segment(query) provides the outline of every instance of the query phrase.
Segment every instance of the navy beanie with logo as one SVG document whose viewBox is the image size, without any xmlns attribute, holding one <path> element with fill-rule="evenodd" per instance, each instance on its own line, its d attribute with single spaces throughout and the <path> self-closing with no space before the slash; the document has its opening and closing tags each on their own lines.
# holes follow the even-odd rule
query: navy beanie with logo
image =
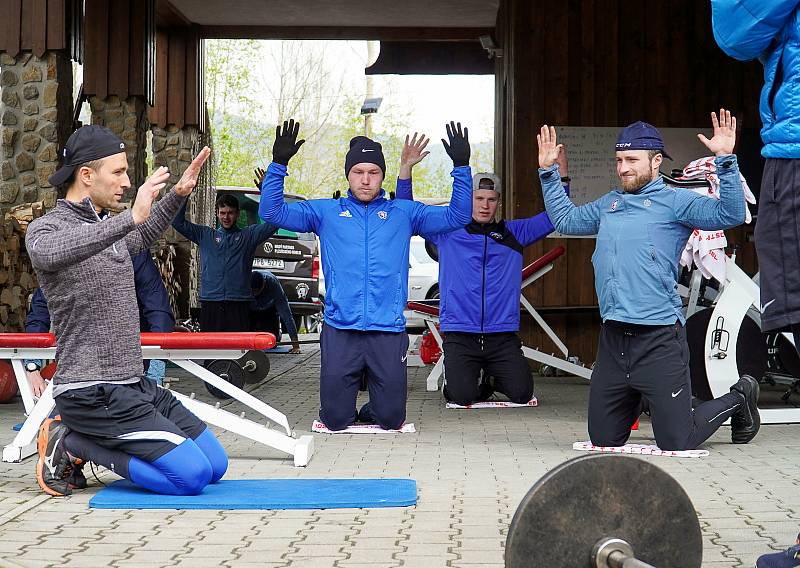
<svg viewBox="0 0 800 568">
<path fill-rule="evenodd" d="M 385 178 L 386 171 L 385 160 L 382 150 L 381 144 L 364 136 L 356 136 L 350 140 L 350 148 L 346 155 L 345 164 L 345 176 L 348 177 L 349 173 L 353 166 L 360 163 L 369 163 L 377 165 L 381 170 Z"/>
<path fill-rule="evenodd" d="M 664 143 L 661 134 L 655 127 L 648 123 L 642 121 L 638 121 L 627 126 L 620 133 L 616 145 L 616 151 L 635 150 L 659 150 L 665 158 L 672 159 L 665 150 Z"/>
</svg>

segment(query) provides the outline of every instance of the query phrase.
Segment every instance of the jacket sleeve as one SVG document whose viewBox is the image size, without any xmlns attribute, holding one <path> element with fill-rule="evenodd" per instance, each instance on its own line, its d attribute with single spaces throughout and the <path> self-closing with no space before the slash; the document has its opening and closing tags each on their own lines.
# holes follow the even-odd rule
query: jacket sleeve
<svg viewBox="0 0 800 568">
<path fill-rule="evenodd" d="M 278 227 L 294 231 L 319 233 L 321 218 L 320 212 L 316 204 L 322 200 L 311 200 L 288 204 L 284 200 L 284 184 L 288 171 L 286 166 L 272 162 L 268 167 L 261 188 L 261 195 L 259 207 L 259 217 L 268 223 Z"/>
<path fill-rule="evenodd" d="M 134 279 L 136 294 L 142 320 L 140 324 L 143 331 L 156 332 L 173 332 L 175 327 L 175 321 L 167 292 L 160 274 L 152 258 L 149 250 L 144 250 L 133 258 Z"/>
<path fill-rule="evenodd" d="M 452 231 L 465 226 L 470 222 L 472 214 L 472 198 L 471 194 L 472 182 L 471 168 L 467 166 L 454 167 L 451 173 L 453 180 L 453 192 L 449 206 L 429 206 L 416 202 L 412 211 L 413 227 L 413 234 L 429 236 L 434 234 Z"/>
<path fill-rule="evenodd" d="M 46 333 L 50 331 L 51 326 L 51 322 L 48 305 L 41 288 L 36 288 L 31 299 L 31 306 L 26 318 L 25 329 L 25 333 Z"/>
<path fill-rule="evenodd" d="M 690 228 L 704 230 L 717 230 L 730 228 L 740 225 L 745 221 L 746 213 L 746 206 L 744 192 L 741 183 L 737 162 L 735 155 L 722 155 L 715 159 L 720 185 L 720 200 L 686 191 L 676 190 L 674 206 L 677 219 Z"/>
<path fill-rule="evenodd" d="M 712 28 L 717 44 L 728 55 L 742 61 L 752 60 L 763 54 L 768 48 L 771 42 L 787 23 L 800 3 L 796 0 L 711 0 Z"/>
<path fill-rule="evenodd" d="M 168 228 L 181 207 L 188 199 L 171 190 L 154 205 L 148 218 L 125 237 L 126 244 L 131 255 L 135 255 L 151 246 Z"/>
<path fill-rule="evenodd" d="M 29 225 L 26 237 L 26 245 L 32 264 L 38 271 L 53 272 L 88 259 L 123 239 L 136 228 L 130 209 L 97 223 L 90 223 L 63 227 L 49 220 L 47 215 L 35 220 Z"/>
<path fill-rule="evenodd" d="M 172 221 L 172 225 L 175 230 L 183 236 L 196 244 L 199 244 L 202 238 L 202 234 L 204 230 L 212 230 L 208 227 L 193 223 L 187 220 L 185 216 L 188 198 L 182 205 L 174 219 Z"/>
<path fill-rule="evenodd" d="M 273 236 L 277 232 L 278 228 L 277 226 L 267 223 L 263 223 L 261 224 L 251 226 L 244 230 L 249 232 L 251 246 L 254 247 Z"/>
<path fill-rule="evenodd" d="M 524 219 L 506 221 L 506 225 L 518 241 L 523 247 L 535 243 L 554 231 L 554 227 L 550 220 L 549 215 L 545 212 L 532 217 Z"/>
<path fill-rule="evenodd" d="M 402 179 L 398 177 L 395 190 L 395 199 L 413 200 L 413 187 L 412 178 Z"/>
<path fill-rule="evenodd" d="M 581 206 L 575 206 L 567 196 L 562 185 L 557 164 L 545 169 L 540 168 L 539 173 L 547 214 L 555 229 L 560 233 L 572 235 L 593 235 L 598 233 L 600 221 L 600 199 Z"/>
</svg>

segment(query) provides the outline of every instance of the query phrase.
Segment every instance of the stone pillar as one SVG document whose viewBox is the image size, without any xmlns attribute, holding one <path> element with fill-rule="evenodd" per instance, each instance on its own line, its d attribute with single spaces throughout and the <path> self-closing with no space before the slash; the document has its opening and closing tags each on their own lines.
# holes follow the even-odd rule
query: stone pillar
<svg viewBox="0 0 800 568">
<path fill-rule="evenodd" d="M 0 86 L 2 90 L 2 99 L 0 103 L 0 141 L 2 148 L 0 159 L 0 209 L 31 202 L 42 201 L 46 210 L 53 207 L 57 196 L 56 191 L 47 181 L 57 167 L 59 150 L 64 144 L 71 131 L 72 117 L 72 68 L 68 55 L 64 52 L 47 52 L 41 59 L 29 53 L 21 53 L 15 58 L 0 53 Z"/>
<path fill-rule="evenodd" d="M 147 178 L 146 154 L 146 135 L 149 128 L 149 122 L 147 118 L 147 105 L 144 97 L 132 96 L 123 100 L 116 96 L 112 96 L 102 99 L 93 95 L 89 100 L 91 111 L 91 123 L 106 126 L 125 142 L 128 161 L 128 174 L 131 181 L 131 190 L 122 197 L 124 201 L 132 200 L 136 190 Z"/>
<path fill-rule="evenodd" d="M 168 187 L 177 182 L 203 144 L 201 134 L 198 128 L 194 126 L 177 127 L 169 124 L 166 128 L 152 127 L 152 135 L 153 169 L 163 166 L 167 166 L 171 174 Z M 171 286 L 167 282 L 167 289 L 178 308 L 177 317 L 190 317 L 190 308 L 198 306 L 200 264 L 198 247 L 171 229 L 166 234 L 166 247 L 173 246 L 175 250 L 173 276 L 177 281 L 178 286 Z M 214 198 L 213 191 L 199 183 L 197 188 L 190 199 L 187 209 L 187 218 L 196 223 L 213 226 L 214 212 Z"/>
</svg>

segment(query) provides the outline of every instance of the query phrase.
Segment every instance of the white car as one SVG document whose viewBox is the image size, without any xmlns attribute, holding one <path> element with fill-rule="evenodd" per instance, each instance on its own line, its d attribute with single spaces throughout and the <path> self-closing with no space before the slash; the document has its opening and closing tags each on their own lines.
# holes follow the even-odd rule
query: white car
<svg viewBox="0 0 800 568">
<path fill-rule="evenodd" d="M 432 259 L 426 250 L 424 239 L 418 236 L 412 236 L 410 243 L 408 293 L 408 301 L 414 301 L 439 298 L 438 271 L 438 262 Z M 407 327 L 424 327 L 424 320 L 413 317 L 413 313 L 405 309 L 404 313 L 407 320 Z M 320 299 L 324 299 L 325 293 L 325 282 L 324 273 L 320 269 L 319 280 L 319 291 Z"/>
</svg>

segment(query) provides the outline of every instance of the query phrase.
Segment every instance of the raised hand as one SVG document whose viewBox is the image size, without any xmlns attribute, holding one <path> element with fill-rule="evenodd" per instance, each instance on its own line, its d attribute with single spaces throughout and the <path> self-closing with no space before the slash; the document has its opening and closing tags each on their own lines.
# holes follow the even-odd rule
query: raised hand
<svg viewBox="0 0 800 568">
<path fill-rule="evenodd" d="M 152 205 L 162 189 L 165 187 L 170 175 L 169 170 L 165 167 L 161 166 L 139 187 L 131 211 L 133 219 L 136 224 L 141 224 L 149 217 Z"/>
<path fill-rule="evenodd" d="M 298 141 L 297 138 L 299 131 L 299 123 L 291 119 L 288 122 L 284 121 L 281 129 L 280 125 L 276 127 L 276 135 L 273 147 L 273 162 L 287 166 L 290 159 L 294 156 L 305 141 L 304 138 Z"/>
<path fill-rule="evenodd" d="M 201 150 L 186 169 L 178 183 L 174 186 L 174 190 L 181 196 L 186 196 L 190 194 L 196 186 L 197 182 L 202 166 L 211 154 L 210 148 L 206 146 Z"/>
<path fill-rule="evenodd" d="M 424 151 L 430 140 L 423 134 L 417 139 L 418 134 L 415 132 L 411 141 L 406 134 L 404 145 L 401 154 L 401 159 L 400 168 L 398 176 L 401 179 L 409 179 L 411 176 L 411 171 L 413 167 L 427 156 L 430 152 Z"/>
<path fill-rule="evenodd" d="M 700 141 L 713 153 L 718 156 L 728 154 L 732 154 L 736 140 L 736 117 L 731 115 L 730 111 L 721 108 L 719 112 L 719 121 L 716 113 L 712 112 L 711 115 L 713 130 L 713 135 L 710 140 L 701 133 L 697 135 Z"/>
<path fill-rule="evenodd" d="M 255 179 L 254 177 L 253 182 L 255 186 L 260 191 L 263 180 L 265 176 L 265 170 L 257 166 L 254 170 Z"/>
<path fill-rule="evenodd" d="M 428 155 L 431 153 L 428 151 L 424 151 L 430 140 L 422 133 L 417 140 L 418 133 L 417 135 L 416 131 L 410 141 L 408 135 L 406 135 L 404 144 L 401 155 L 401 166 L 406 165 L 412 167 L 418 163 Z"/>
<path fill-rule="evenodd" d="M 552 166 L 559 159 L 559 155 L 563 150 L 563 144 L 557 144 L 557 138 L 555 128 L 551 126 L 543 125 L 537 137 L 539 166 L 544 169 Z"/>
<path fill-rule="evenodd" d="M 442 138 L 442 142 L 455 167 L 464 166 L 469 165 L 470 152 L 471 153 L 468 136 L 468 128 L 464 127 L 462 132 L 461 124 L 451 121 L 449 125 L 446 125 L 446 129 L 449 143 Z"/>
</svg>

